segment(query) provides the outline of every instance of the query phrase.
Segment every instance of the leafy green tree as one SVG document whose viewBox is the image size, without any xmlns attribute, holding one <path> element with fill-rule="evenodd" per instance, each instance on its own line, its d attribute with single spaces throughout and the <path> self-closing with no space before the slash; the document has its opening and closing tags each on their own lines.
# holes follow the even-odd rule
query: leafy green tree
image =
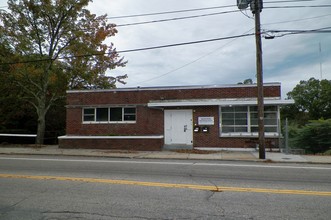
<svg viewBox="0 0 331 220">
<path fill-rule="evenodd" d="M 288 97 L 294 99 L 295 103 L 291 108 L 289 112 L 291 112 L 293 118 L 299 115 L 303 117 L 307 114 L 309 120 L 315 120 L 323 118 L 327 119 L 331 118 L 331 80 L 319 80 L 312 78 L 307 81 L 302 80 L 292 91 L 288 93 Z"/>
<path fill-rule="evenodd" d="M 245 84 L 245 85 L 249 84 L 253 84 L 253 80 L 251 78 L 247 78 L 249 79 L 246 79 L 242 82 L 236 83 L 239 84 Z"/>
<path fill-rule="evenodd" d="M 293 139 L 296 146 L 296 147 L 305 149 L 307 152 L 312 153 L 323 153 L 330 149 L 331 149 L 331 119 L 327 119 L 329 120 L 314 120 L 309 123 L 305 126 L 301 128 L 296 130 L 296 133 L 294 138 Z"/>
<path fill-rule="evenodd" d="M 63 99 L 65 94 L 65 88 L 83 89 L 96 88 L 114 88 L 116 82 L 123 82 L 126 76 L 111 77 L 106 75 L 106 70 L 125 66 L 126 62 L 118 54 L 112 44 L 108 45 L 103 43 L 107 38 L 115 35 L 117 31 L 114 24 L 107 24 L 106 15 L 98 16 L 85 9 L 91 0 L 68 0 L 64 1 L 58 0 L 8 0 L 8 11 L 0 10 L 0 43 L 10 46 L 13 55 L 12 59 L 6 62 L 2 62 L 1 66 L 6 66 L 8 77 L 15 82 L 20 89 L 23 98 L 34 107 L 37 117 L 37 133 L 36 144 L 42 144 L 44 139 L 46 123 L 46 114 L 49 110 L 59 99 Z"/>
</svg>

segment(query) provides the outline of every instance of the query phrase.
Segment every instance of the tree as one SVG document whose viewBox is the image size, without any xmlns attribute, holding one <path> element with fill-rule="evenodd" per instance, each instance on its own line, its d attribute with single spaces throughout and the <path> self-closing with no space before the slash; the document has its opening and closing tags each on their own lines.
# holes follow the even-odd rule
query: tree
<svg viewBox="0 0 331 220">
<path fill-rule="evenodd" d="M 289 98 L 293 98 L 295 102 L 294 107 L 296 109 L 296 113 L 292 110 L 295 114 L 308 114 L 308 120 L 317 120 L 322 118 L 327 119 L 331 118 L 331 80 L 322 80 L 320 81 L 314 78 L 312 78 L 307 81 L 302 80 L 292 91 L 287 94 Z"/>
<path fill-rule="evenodd" d="M 305 126 L 297 130 L 296 133 L 295 137 L 293 138 L 295 143 L 297 147 L 302 148 L 309 152 L 314 153 L 323 153 L 331 148 L 331 138 L 330 140 L 331 132 L 331 119 L 327 119 L 329 120 L 313 120 Z"/>
<path fill-rule="evenodd" d="M 119 56 L 112 44 L 108 45 L 102 43 L 108 38 L 115 35 L 117 31 L 114 24 L 107 24 L 106 15 L 97 16 L 85 8 L 91 0 L 8 0 L 8 11 L 0 11 L 0 42 L 9 46 L 15 58 L 12 62 L 2 63 L 2 66 L 7 65 L 11 79 L 20 87 L 24 97 L 36 110 L 37 118 L 37 133 L 36 144 L 43 144 L 46 123 L 45 117 L 51 106 L 58 100 L 64 97 L 66 87 L 78 89 L 99 88 L 114 88 L 116 82 L 123 82 L 126 76 L 111 77 L 106 75 L 106 71 L 127 64 Z"/>
<path fill-rule="evenodd" d="M 249 84 L 253 84 L 253 80 L 250 78 L 248 79 L 246 79 L 242 82 L 236 83 L 239 84 L 245 84 L 245 85 Z"/>
</svg>

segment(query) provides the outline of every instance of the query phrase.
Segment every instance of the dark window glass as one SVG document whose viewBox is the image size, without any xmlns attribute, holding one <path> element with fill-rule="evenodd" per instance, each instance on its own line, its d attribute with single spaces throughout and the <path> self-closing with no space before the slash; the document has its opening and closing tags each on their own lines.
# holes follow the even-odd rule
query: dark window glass
<svg viewBox="0 0 331 220">
<path fill-rule="evenodd" d="M 94 115 L 95 109 L 93 108 L 87 108 L 89 109 L 84 109 L 83 112 L 83 121 L 90 122 L 90 121 L 94 121 Z"/>
<path fill-rule="evenodd" d="M 136 119 L 136 108 L 124 108 L 124 121 L 135 121 Z"/>
<path fill-rule="evenodd" d="M 234 132 L 234 127 L 222 127 L 222 132 L 225 133 L 229 133 Z"/>
<path fill-rule="evenodd" d="M 109 109 L 110 111 L 110 121 L 122 121 L 122 108 L 111 108 Z"/>
<path fill-rule="evenodd" d="M 124 113 L 127 114 L 135 114 L 136 112 L 136 108 L 124 108 Z"/>
<path fill-rule="evenodd" d="M 96 121 L 108 121 L 108 108 L 97 108 L 96 111 Z"/>
<path fill-rule="evenodd" d="M 265 127 L 265 132 L 277 132 L 277 127 Z"/>
<path fill-rule="evenodd" d="M 247 106 L 237 106 L 235 107 L 234 108 L 235 112 L 247 112 Z"/>
</svg>

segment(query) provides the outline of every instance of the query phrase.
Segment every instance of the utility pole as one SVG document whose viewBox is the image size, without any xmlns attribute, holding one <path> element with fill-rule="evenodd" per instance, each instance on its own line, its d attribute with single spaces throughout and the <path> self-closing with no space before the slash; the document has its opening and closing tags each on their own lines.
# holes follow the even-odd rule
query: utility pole
<svg viewBox="0 0 331 220">
<path fill-rule="evenodd" d="M 258 111 L 258 128 L 259 148 L 259 159 L 265 159 L 265 144 L 264 121 L 264 105 L 263 82 L 263 70 L 262 51 L 262 47 L 260 21 L 260 13 L 262 10 L 263 4 L 263 0 L 237 0 L 237 5 L 239 9 L 243 9 L 247 8 L 249 4 L 253 14 L 255 14 L 255 31 L 256 51 L 256 55 L 257 87 L 258 93 L 257 97 Z"/>
<path fill-rule="evenodd" d="M 265 159 L 265 145 L 264 124 L 264 104 L 263 83 L 263 71 L 262 50 L 261 32 L 260 25 L 260 10 L 262 10 L 260 3 L 263 0 L 252 0 L 255 1 L 255 28 L 256 50 L 256 62 L 257 78 L 258 96 L 257 100 L 258 106 L 258 122 L 259 150 L 259 159 Z"/>
</svg>

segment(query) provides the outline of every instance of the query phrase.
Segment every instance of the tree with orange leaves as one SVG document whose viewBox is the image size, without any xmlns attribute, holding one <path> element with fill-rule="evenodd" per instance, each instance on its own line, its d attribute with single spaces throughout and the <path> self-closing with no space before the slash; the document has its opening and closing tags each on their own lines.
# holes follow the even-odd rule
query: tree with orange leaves
<svg viewBox="0 0 331 220">
<path fill-rule="evenodd" d="M 36 143 L 43 144 L 46 122 L 45 117 L 48 111 L 56 101 L 64 97 L 66 89 L 114 88 L 116 82 L 122 82 L 127 76 L 110 77 L 105 74 L 107 70 L 125 66 L 126 62 L 119 56 L 112 44 L 108 45 L 103 42 L 117 33 L 114 24 L 107 23 L 106 15 L 97 16 L 86 9 L 91 0 L 8 0 L 8 10 L 0 10 L 0 43 L 8 46 L 14 55 L 10 59 L 0 65 L 7 66 L 7 73 L 21 89 L 23 96 L 36 109 L 38 125 Z"/>
</svg>

